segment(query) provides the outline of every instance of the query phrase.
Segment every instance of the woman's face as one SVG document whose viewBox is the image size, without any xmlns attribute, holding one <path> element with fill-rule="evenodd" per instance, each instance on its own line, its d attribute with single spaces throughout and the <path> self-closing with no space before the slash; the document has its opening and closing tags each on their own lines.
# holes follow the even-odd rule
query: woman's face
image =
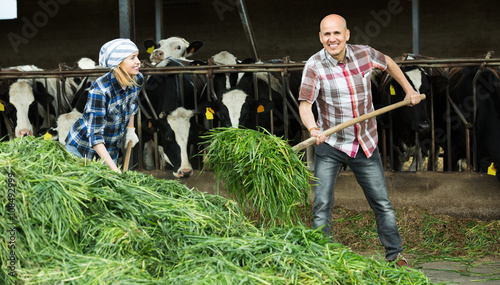
<svg viewBox="0 0 500 285">
<path fill-rule="evenodd" d="M 139 61 L 138 54 L 139 53 L 138 51 L 133 53 L 123 60 L 122 65 L 123 69 L 131 76 L 136 75 L 139 73 L 140 59 Z"/>
</svg>

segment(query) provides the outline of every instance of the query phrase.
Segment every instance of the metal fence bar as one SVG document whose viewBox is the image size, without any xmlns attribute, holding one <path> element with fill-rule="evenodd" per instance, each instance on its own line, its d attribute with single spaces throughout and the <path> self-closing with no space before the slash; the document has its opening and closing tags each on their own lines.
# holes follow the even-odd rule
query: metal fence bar
<svg viewBox="0 0 500 285">
<path fill-rule="evenodd" d="M 151 75 L 157 75 L 174 74 L 178 75 L 179 87 L 183 86 L 183 76 L 187 74 L 202 74 L 207 77 L 208 91 L 211 96 L 208 96 L 209 100 L 214 100 L 213 87 L 213 75 L 219 73 L 226 73 L 253 72 L 255 77 L 256 72 L 266 72 L 269 78 L 271 72 L 280 73 L 282 77 L 283 101 L 284 105 L 283 109 L 285 118 L 287 118 L 289 110 L 296 117 L 293 106 L 298 106 L 298 102 L 294 98 L 289 86 L 288 77 L 289 72 L 294 71 L 302 71 L 304 63 L 290 63 L 286 57 L 283 63 L 258 64 L 218 65 L 211 64 L 204 66 L 170 67 L 154 68 L 141 68 L 141 72 L 146 76 Z M 63 89 L 65 88 L 65 79 L 69 77 L 79 77 L 100 76 L 108 72 L 108 69 L 95 69 L 93 70 L 63 70 L 29 71 L 23 72 L 19 71 L 3 70 L 0 71 L 0 79 L 40 79 L 57 78 L 58 89 L 57 96 L 65 96 Z M 435 59 L 395 61 L 401 65 L 417 65 L 421 67 L 438 68 L 445 68 L 445 77 L 449 78 L 449 69 L 455 67 L 474 66 L 481 65 L 496 68 L 500 71 L 500 59 L 484 58 L 461 58 L 457 59 Z M 448 149 L 451 149 L 451 137 L 450 114 L 452 109 L 455 109 L 452 102 L 447 101 L 447 123 L 446 132 Z M 387 153 L 390 153 L 390 164 L 393 168 L 394 156 L 392 148 L 392 117 L 390 117 L 390 123 L 388 147 Z M 432 155 L 432 170 L 435 170 L 435 135 L 433 130 L 431 151 Z M 432 128 L 434 131 L 434 103 L 431 101 L 431 114 Z M 447 162 L 449 170 L 452 170 L 451 159 L 451 154 L 448 152 Z M 470 135 L 470 123 L 463 121 L 466 131 Z M 59 98 L 57 111 L 63 104 L 64 98 Z M 467 161 L 470 166 L 470 147 L 467 150 Z M 431 89 L 431 95 L 429 100 L 433 101 L 435 91 Z M 446 94 L 449 98 L 449 89 L 447 86 Z M 205 126 L 211 127 L 211 123 L 207 125 L 205 118 Z M 288 121 L 284 121 L 284 125 L 288 126 Z M 196 108 L 200 102 L 195 102 Z M 181 95 L 185 92 L 181 89 Z M 466 142 L 469 142 L 469 138 L 466 138 Z M 252 96 L 258 96 L 256 93 Z"/>
</svg>

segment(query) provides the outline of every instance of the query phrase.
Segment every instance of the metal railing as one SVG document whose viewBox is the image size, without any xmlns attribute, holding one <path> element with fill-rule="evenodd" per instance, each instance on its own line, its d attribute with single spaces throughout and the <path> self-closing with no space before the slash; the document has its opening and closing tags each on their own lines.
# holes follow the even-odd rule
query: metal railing
<svg viewBox="0 0 500 285">
<path fill-rule="evenodd" d="M 296 63 L 290 62 L 289 58 L 285 57 L 283 63 L 222 65 L 217 65 L 209 60 L 207 65 L 150 68 L 149 67 L 141 68 L 141 72 L 147 77 L 151 75 L 178 74 L 182 78 L 182 74 L 196 74 L 205 76 L 210 95 L 208 100 L 215 100 L 216 96 L 213 87 L 214 75 L 219 73 L 266 72 L 270 77 L 272 72 L 281 74 L 283 101 L 284 125 L 291 119 L 301 121 L 298 112 L 298 106 L 296 90 L 290 90 L 288 78 L 290 72 L 302 71 L 305 63 Z M 490 58 L 491 54 L 485 58 L 432 59 L 396 60 L 397 64 L 401 66 L 410 65 L 435 70 L 440 69 L 444 71 L 444 75 L 449 79 L 449 70 L 454 67 L 473 66 L 480 66 L 481 70 L 486 67 L 492 67 L 500 71 L 500 59 Z M 89 77 L 98 77 L 108 72 L 109 69 L 69 70 L 61 67 L 57 70 L 31 71 L 19 71 L 4 69 L 0 70 L 0 80 L 11 79 L 11 80 L 26 79 L 59 78 L 60 86 L 64 86 L 64 82 L 67 78 L 76 77 L 82 78 Z M 450 97 L 449 88 L 446 88 L 446 95 L 448 99 L 447 114 L 453 109 L 460 119 L 466 130 L 468 170 L 477 170 L 477 162 L 473 156 L 471 160 L 470 131 L 474 126 L 474 122 L 467 121 Z M 446 135 L 449 150 L 451 148 L 451 131 L 450 120 L 448 116 Z M 58 94 L 54 95 L 61 99 L 59 103 L 64 102 L 65 97 L 64 88 L 58 88 Z M 155 116 L 143 106 L 141 106 L 142 115 Z M 434 119 L 432 116 L 432 146 L 435 145 L 434 128 Z M 446 159 L 448 171 L 452 169 L 451 160 L 451 154 Z M 434 108 L 433 96 L 436 90 L 431 90 L 431 109 Z M 383 151 L 384 156 L 389 152 L 392 162 L 393 158 L 392 151 Z M 474 136 L 471 149 L 474 149 L 476 140 Z M 433 170 L 436 171 L 434 161 L 432 161 Z M 5 135 L 0 128 L 0 137 Z M 141 140 L 139 152 L 141 154 L 142 142 Z M 212 127 L 209 123 L 205 122 L 205 126 Z M 429 155 L 433 160 L 436 155 Z M 138 116 L 138 121 L 140 122 L 142 116 Z M 307 136 L 307 132 L 303 132 L 303 136 Z M 477 94 L 472 94 L 475 100 Z M 289 119 L 288 114 L 293 114 Z M 138 130 L 140 136 L 142 130 Z M 403 59 L 408 56 L 404 54 Z M 475 164 L 473 168 L 471 161 Z M 260 94 L 253 94 L 257 97 Z M 434 152 L 434 147 L 430 148 Z M 474 131 L 471 135 L 475 136 Z"/>
</svg>

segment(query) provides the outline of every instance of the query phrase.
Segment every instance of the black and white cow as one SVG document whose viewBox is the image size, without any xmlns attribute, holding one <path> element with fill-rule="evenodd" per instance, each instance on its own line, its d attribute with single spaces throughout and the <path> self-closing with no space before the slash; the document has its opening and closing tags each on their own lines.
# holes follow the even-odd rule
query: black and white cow
<svg viewBox="0 0 500 285">
<path fill-rule="evenodd" d="M 216 98 L 219 98 L 223 92 L 235 87 L 243 76 L 244 72 L 239 72 L 231 71 L 232 67 L 227 67 L 228 72 L 222 73 L 214 73 L 213 85 L 214 93 Z M 243 60 L 238 60 L 234 55 L 227 51 L 222 51 L 211 57 L 215 65 L 229 65 L 250 64 L 255 64 L 255 59 L 251 58 L 247 58 Z"/>
<path fill-rule="evenodd" d="M 217 97 L 221 95 L 223 91 L 228 90 L 235 87 L 242 75 L 242 73 L 228 72 L 226 73 L 216 73 L 214 76 L 214 92 Z M 230 53 L 226 51 L 222 51 L 211 57 L 215 65 L 235 65 L 239 62 L 235 56 Z"/>
<path fill-rule="evenodd" d="M 278 136 L 284 136 L 286 125 L 290 131 L 292 124 L 294 131 L 290 137 L 294 137 L 296 133 L 300 130 L 300 125 L 296 119 L 292 114 L 287 113 L 289 120 L 285 122 L 283 99 L 288 94 L 282 94 L 282 82 L 279 74 L 269 74 L 265 72 L 258 72 L 254 74 L 251 72 L 246 72 L 239 80 L 237 85 L 219 95 L 216 101 L 209 104 L 214 111 L 220 122 L 218 126 L 223 127 L 246 128 L 255 129 L 258 127 L 262 127 Z M 295 93 L 298 93 L 298 87 L 300 83 L 300 74 L 296 80 L 298 82 L 290 85 L 296 87 Z M 290 112 L 290 108 L 295 108 L 298 115 L 298 107 L 290 104 L 286 112 Z M 267 63 L 282 63 L 282 61 L 272 61 Z M 288 100 L 295 100 L 291 98 L 285 98 Z M 257 83 L 255 87 L 254 79 Z"/>
<path fill-rule="evenodd" d="M 57 116 L 56 122 L 56 126 L 43 129 L 39 135 L 43 135 L 47 133 L 51 135 L 52 139 L 57 140 L 63 145 L 65 145 L 65 141 L 71 127 L 82 114 L 88 97 L 89 90 L 92 84 L 97 78 L 97 76 L 89 76 L 91 77 L 77 78 L 70 78 L 72 82 L 78 83 L 78 87 L 74 93 L 68 98 L 69 104 L 65 109 L 67 110 L 71 110 Z M 71 69 L 74 70 L 83 70 L 98 69 L 101 68 L 97 66 L 94 61 L 88 58 L 80 58 Z"/>
<path fill-rule="evenodd" d="M 481 69 L 477 66 L 468 66 L 466 67 L 458 67 L 450 69 L 450 97 L 452 102 L 456 105 L 467 121 L 472 124 L 473 128 L 470 139 L 472 152 L 472 158 L 477 158 L 472 163 L 473 168 L 477 171 L 486 172 L 492 163 L 496 169 L 500 169 L 500 149 L 498 145 L 500 138 L 500 94 L 499 89 L 500 83 L 498 70 L 487 68 Z M 465 128 L 454 109 L 451 108 L 450 118 L 452 139 L 451 140 L 452 146 L 451 153 L 453 170 L 460 170 L 461 161 L 466 158 Z M 473 96 L 473 90 L 474 86 L 476 90 L 476 97 Z M 497 171 L 496 177 L 500 180 L 500 176 Z M 474 148 L 474 135 L 476 144 Z M 476 80 L 473 79 L 477 76 Z"/>
<path fill-rule="evenodd" d="M 5 101 L 6 109 L 2 117 L 14 128 L 12 137 L 16 137 L 26 135 L 33 135 L 37 136 L 49 129 L 56 127 L 56 117 L 59 110 L 70 110 L 72 101 L 76 100 L 75 96 L 81 92 L 83 87 L 83 83 L 81 78 L 66 78 L 63 83 L 58 82 L 59 78 L 40 78 L 33 80 L 19 80 L 12 83 L 7 93 L 2 92 L 2 100 Z M 44 71 L 34 65 L 24 65 L 9 68 L 6 70 L 23 72 L 30 71 Z M 85 58 L 81 58 L 77 63 L 80 68 L 95 68 L 95 64 L 91 59 Z M 63 93 L 62 96 L 57 96 L 60 89 Z M 66 100 L 59 101 L 64 95 Z M 61 108 L 61 103 L 65 106 Z M 58 86 L 62 84 L 62 88 Z"/>
<path fill-rule="evenodd" d="M 247 71 L 240 80 L 237 85 L 225 91 L 218 97 L 216 101 L 210 103 L 210 106 L 220 120 L 219 127 L 233 127 L 235 128 L 242 127 L 255 129 L 258 119 L 269 121 L 270 120 L 265 118 L 274 107 L 273 101 L 269 99 L 267 84 L 265 81 L 258 79 L 258 84 L 257 89 L 258 99 L 254 98 L 255 88 L 253 84 L 253 74 Z M 272 93 L 271 98 L 280 99 L 278 91 L 281 85 L 275 84 L 272 89 Z"/>
<path fill-rule="evenodd" d="M 407 106 L 399 108 L 387 114 L 379 116 L 377 118 L 379 134 L 379 140 L 382 139 L 381 130 L 390 128 L 390 122 L 389 120 L 392 116 L 392 133 L 394 156 L 393 169 L 397 171 L 402 171 L 406 161 L 413 157 L 412 163 L 409 170 L 414 171 L 421 168 L 424 160 L 430 150 L 432 133 L 431 116 L 431 101 L 430 97 L 431 87 L 435 86 L 434 90 L 443 90 L 447 83 L 446 78 L 436 71 L 431 75 L 429 69 L 424 69 L 417 66 L 403 66 L 401 68 L 406 77 L 414 89 L 421 94 L 426 94 L 427 99 L 412 107 Z M 378 77 L 381 81 L 378 90 L 374 94 L 374 105 L 376 109 L 401 101 L 405 98 L 405 93 L 401 86 L 392 78 L 385 74 Z"/>
<path fill-rule="evenodd" d="M 205 129 L 197 122 L 203 118 L 197 117 L 197 105 L 206 101 L 207 93 L 206 77 L 196 74 L 184 73 L 181 78 L 178 74 L 151 75 L 147 80 L 144 89 L 158 119 L 154 120 L 152 115 L 153 111 L 146 107 L 146 113 L 150 114 L 149 118 L 141 124 L 144 131 L 144 164 L 147 169 L 152 169 L 154 165 L 152 158 L 153 149 L 152 136 L 155 131 L 159 133 L 160 156 L 173 167 L 174 177 L 189 177 L 192 173 L 193 169 L 189 159 L 189 146 L 198 147 L 198 135 Z M 186 66 L 192 62 L 182 59 L 168 57 L 161 62 L 167 66 Z M 143 106 L 148 106 L 145 97 L 140 97 Z"/>
<path fill-rule="evenodd" d="M 162 62 L 169 58 L 184 59 L 188 58 L 193 54 L 197 52 L 204 44 L 200 41 L 194 41 L 190 43 L 186 39 L 179 37 L 170 37 L 170 38 L 161 40 L 157 44 L 151 39 L 144 41 L 144 46 L 147 52 L 151 54 L 150 59 L 153 65 L 157 67 L 167 66 L 168 62 Z"/>
<path fill-rule="evenodd" d="M 194 110 L 189 110 L 182 107 L 177 107 L 174 110 L 160 113 L 158 120 L 147 119 L 142 125 L 147 137 L 151 137 L 156 130 L 159 135 L 159 153 L 162 159 L 173 167 L 173 175 L 178 178 L 186 178 L 192 175 L 193 169 L 190 160 L 190 152 L 189 147 L 198 145 L 198 138 L 200 134 L 204 129 L 201 125 L 197 123 L 195 119 L 196 113 Z M 144 163 L 148 169 L 153 168 L 154 162 L 152 161 L 154 148 L 154 144 L 152 140 L 147 140 L 144 149 Z"/>
<path fill-rule="evenodd" d="M 11 140 L 16 137 L 29 136 L 37 134 L 38 129 L 45 124 L 44 119 L 48 116 L 45 114 L 46 106 L 50 106 L 55 98 L 48 93 L 41 82 L 35 82 L 36 90 L 33 90 L 32 81 L 24 80 L 19 80 L 11 84 L 7 93 L 0 94 L 0 98 L 3 107 L 2 116 L 6 127 L 10 129 L 9 136 Z"/>
</svg>

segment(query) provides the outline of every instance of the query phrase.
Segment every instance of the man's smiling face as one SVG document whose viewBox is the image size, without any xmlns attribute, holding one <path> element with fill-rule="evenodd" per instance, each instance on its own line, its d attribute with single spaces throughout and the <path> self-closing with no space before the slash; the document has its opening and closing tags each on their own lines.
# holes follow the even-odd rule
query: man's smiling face
<svg viewBox="0 0 500 285">
<path fill-rule="evenodd" d="M 346 49 L 346 43 L 349 39 L 350 35 L 350 32 L 347 28 L 345 20 L 341 17 L 337 15 L 329 15 L 323 19 L 320 25 L 320 31 L 319 33 L 320 41 L 327 52 L 334 58 L 338 61 L 344 61 Z"/>
</svg>

